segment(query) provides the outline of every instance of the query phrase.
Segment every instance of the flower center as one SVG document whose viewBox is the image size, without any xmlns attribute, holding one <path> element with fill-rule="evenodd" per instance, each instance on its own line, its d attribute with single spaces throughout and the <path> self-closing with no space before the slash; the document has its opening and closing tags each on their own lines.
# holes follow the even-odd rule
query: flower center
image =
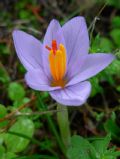
<svg viewBox="0 0 120 159">
<path fill-rule="evenodd" d="M 67 82 L 66 78 L 65 80 L 64 78 L 66 70 L 66 50 L 63 44 L 59 44 L 59 47 L 57 44 L 56 40 L 52 40 L 51 48 L 48 46 L 45 47 L 50 51 L 49 56 L 49 64 L 51 73 L 53 80 L 51 82 L 51 86 L 53 87 L 57 86 L 61 86 L 63 88 Z"/>
</svg>

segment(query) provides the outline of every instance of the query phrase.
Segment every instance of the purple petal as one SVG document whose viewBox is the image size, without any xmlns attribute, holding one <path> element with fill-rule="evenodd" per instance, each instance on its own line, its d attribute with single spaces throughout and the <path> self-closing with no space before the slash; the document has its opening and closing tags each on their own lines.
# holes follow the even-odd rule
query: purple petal
<svg viewBox="0 0 120 159">
<path fill-rule="evenodd" d="M 16 51 L 19 58 L 21 62 L 27 70 L 33 69 L 36 68 L 41 68 L 42 66 L 41 60 L 42 58 L 41 59 L 42 49 L 42 44 L 37 39 L 30 35 L 24 32 L 19 30 L 15 30 L 14 32 L 13 30 L 13 38 Z"/>
<path fill-rule="evenodd" d="M 62 28 L 65 40 L 67 52 L 68 60 L 68 68 L 71 69 L 71 67 L 77 59 L 79 61 L 83 55 L 87 54 L 89 49 L 89 39 L 86 23 L 84 18 L 82 17 L 76 17 L 72 19 L 71 20 L 64 24 Z"/>
<path fill-rule="evenodd" d="M 87 56 L 86 57 L 86 58 L 81 68 L 79 73 L 74 77 L 73 77 L 67 85 L 72 85 L 78 83 L 87 79 L 93 76 L 94 76 L 101 71 L 111 63 L 115 58 L 115 56 L 111 54 L 97 53 L 95 54 L 90 54 Z"/>
<path fill-rule="evenodd" d="M 35 70 L 28 71 L 25 76 L 26 83 L 27 83 L 29 87 L 35 90 L 45 91 L 49 91 L 53 90 L 60 89 L 60 87 L 52 87 L 51 88 L 50 83 L 47 77 L 46 78 L 46 74 L 41 70 L 43 69 L 33 69 Z"/>
<path fill-rule="evenodd" d="M 69 67 L 67 72 L 66 77 L 68 77 L 68 79 L 72 79 L 74 77 L 81 71 L 82 65 L 83 65 L 86 58 L 86 56 L 88 56 L 88 54 L 83 56 L 80 57 L 82 58 L 77 58 L 76 61 L 73 61 L 73 64 Z"/>
<path fill-rule="evenodd" d="M 85 103 L 87 99 L 90 94 L 91 89 L 91 85 L 90 82 L 86 81 L 84 82 L 83 82 L 70 86 L 60 90 L 51 91 L 50 94 L 54 100 L 55 99 L 58 103 L 64 104 L 62 105 L 73 106 L 79 106 Z"/>
<path fill-rule="evenodd" d="M 46 45 L 50 47 L 51 47 L 52 41 L 52 40 L 56 40 L 58 45 L 61 43 L 65 46 L 65 43 L 61 27 L 58 21 L 56 20 L 52 20 L 49 25 L 44 38 L 43 45 L 43 55 L 42 53 L 43 64 L 44 70 L 48 77 L 52 76 L 51 75 L 49 65 L 49 59 L 48 61 L 49 54 L 49 50 L 46 49 Z"/>
</svg>

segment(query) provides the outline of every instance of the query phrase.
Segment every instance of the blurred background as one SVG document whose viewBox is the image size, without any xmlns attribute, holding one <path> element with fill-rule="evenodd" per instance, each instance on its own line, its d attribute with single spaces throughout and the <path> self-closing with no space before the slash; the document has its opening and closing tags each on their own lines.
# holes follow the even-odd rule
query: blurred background
<svg viewBox="0 0 120 159">
<path fill-rule="evenodd" d="M 71 130 L 72 134 L 78 134 L 85 137 L 94 136 L 103 136 L 108 133 L 112 133 L 112 145 L 116 145 L 119 149 L 120 143 L 120 78 L 120 0 L 45 0 L 0 0 L 0 159 L 11 159 L 12 157 L 25 155 L 40 154 L 47 154 L 49 159 L 51 154 L 56 157 L 56 151 L 60 158 L 64 158 L 56 143 L 54 136 L 51 131 L 50 125 L 45 115 L 41 115 L 40 112 L 46 111 L 50 111 L 49 116 L 52 120 L 57 130 L 56 115 L 54 112 L 56 104 L 47 92 L 40 93 L 40 100 L 38 96 L 38 92 L 36 92 L 27 87 L 24 80 L 25 69 L 20 63 L 16 55 L 12 38 L 12 31 L 15 29 L 20 29 L 34 36 L 42 41 L 47 27 L 51 19 L 58 19 L 62 25 L 71 18 L 77 16 L 84 16 L 86 19 L 91 43 L 90 50 L 91 53 L 103 52 L 116 54 L 117 58 L 110 66 L 96 76 L 89 80 L 92 82 L 92 93 L 87 103 L 81 107 L 71 107 L 69 110 Z M 28 116 L 24 113 L 29 113 L 29 116 Z M 41 104 L 44 107 L 40 107 Z M 37 142 L 38 138 L 40 142 Z"/>
</svg>

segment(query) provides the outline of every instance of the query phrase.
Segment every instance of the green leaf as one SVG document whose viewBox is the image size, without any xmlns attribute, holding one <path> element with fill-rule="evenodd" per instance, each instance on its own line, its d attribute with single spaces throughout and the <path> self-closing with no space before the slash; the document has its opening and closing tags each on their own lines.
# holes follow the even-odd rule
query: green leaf
<svg viewBox="0 0 120 159">
<path fill-rule="evenodd" d="M 109 136 L 108 134 L 105 138 L 101 138 L 101 140 L 99 137 L 98 141 L 96 138 L 96 140 L 92 142 L 92 144 L 95 148 L 96 150 L 99 154 L 101 157 L 106 151 L 108 146 L 111 139 L 110 133 Z"/>
<path fill-rule="evenodd" d="M 18 101 L 16 101 L 18 100 L 14 101 L 13 106 L 16 108 L 20 107 L 20 106 L 29 102 L 31 100 L 29 98 L 25 97 L 24 98 Z"/>
<path fill-rule="evenodd" d="M 120 16 L 116 16 L 112 18 L 112 22 L 110 23 L 112 23 L 112 27 L 115 28 L 120 28 Z"/>
<path fill-rule="evenodd" d="M 113 48 L 113 44 L 112 43 L 108 38 L 102 37 L 101 36 L 99 46 L 101 51 L 106 52 L 111 52 Z"/>
<path fill-rule="evenodd" d="M 5 158 L 3 159 L 12 159 L 16 157 L 16 156 L 17 155 L 12 152 L 8 152 L 5 154 Z"/>
<path fill-rule="evenodd" d="M 82 158 L 87 159 L 96 159 L 96 152 L 94 148 L 87 140 L 82 137 L 76 135 L 74 136 L 73 136 L 71 140 L 72 144 L 70 148 L 68 149 L 67 154 L 68 158 L 71 159 L 84 159 Z"/>
<path fill-rule="evenodd" d="M 43 141 L 42 140 L 40 144 L 41 150 L 47 150 L 48 148 L 48 150 L 52 148 L 53 147 L 53 143 L 50 141 L 52 140 L 46 139 Z"/>
<path fill-rule="evenodd" d="M 1 145 L 0 146 L 0 159 L 13 159 L 13 158 L 17 156 L 13 153 L 11 152 L 6 152 L 5 148 Z"/>
<path fill-rule="evenodd" d="M 115 55 L 118 61 L 119 60 L 120 62 L 120 49 L 118 49 L 117 51 L 116 49 Z"/>
<path fill-rule="evenodd" d="M 111 36 L 115 43 L 119 48 L 120 44 L 120 29 L 113 29 L 110 33 Z"/>
<path fill-rule="evenodd" d="M 103 112 L 99 112 L 101 113 L 96 113 L 96 119 L 98 122 L 102 120 L 105 115 L 105 113 Z"/>
<path fill-rule="evenodd" d="M 7 110 L 5 106 L 1 104 L 0 105 L 0 118 L 2 118 L 7 114 Z"/>
<path fill-rule="evenodd" d="M 8 94 L 10 99 L 14 101 L 18 101 L 24 98 L 25 94 L 25 91 L 22 85 L 16 82 L 12 82 L 12 84 L 11 82 L 8 88 Z"/>
<path fill-rule="evenodd" d="M 0 118 L 2 118 L 7 114 L 7 110 L 5 106 L 0 104 Z M 2 121 L 4 122 L 0 122 L 0 127 L 3 127 L 7 125 L 8 123 L 8 121 Z"/>
<path fill-rule="evenodd" d="M 120 85 L 118 85 L 117 87 L 116 85 L 116 89 L 119 93 L 120 91 Z"/>
<path fill-rule="evenodd" d="M 99 78 L 97 76 L 92 78 L 91 77 L 90 81 L 92 85 L 92 88 L 91 97 L 93 97 L 98 93 L 102 92 L 102 88 L 99 84 Z"/>
<path fill-rule="evenodd" d="M 116 113 L 113 113 L 113 114 L 110 119 L 107 120 L 104 125 L 105 130 L 109 133 L 111 133 L 111 136 L 115 138 L 115 139 L 120 141 L 120 129 L 116 123 L 115 118 L 115 116 L 112 116 Z"/>
<path fill-rule="evenodd" d="M 49 93 L 47 92 L 42 92 L 41 94 L 41 98 L 44 99 L 48 98 L 49 97 Z"/>
<path fill-rule="evenodd" d="M 111 135 L 109 133 L 106 137 L 102 138 L 94 138 L 94 142 L 93 140 L 92 144 L 95 148 L 97 152 L 96 158 L 99 159 L 116 159 L 116 157 L 120 156 L 120 152 L 118 152 L 116 151 L 116 147 L 115 146 L 111 148 L 108 149 L 109 144 L 111 139 Z"/>
<path fill-rule="evenodd" d="M 120 8 L 120 1 L 118 0 L 106 0 L 107 4 L 113 6 L 117 8 Z"/>
<path fill-rule="evenodd" d="M 10 80 L 10 79 L 6 70 L 4 70 L 6 69 L 1 67 L 0 70 L 0 82 L 4 83 L 8 83 Z"/>
<path fill-rule="evenodd" d="M 51 156 L 47 155 L 32 155 L 30 156 L 18 157 L 12 159 L 59 159 L 56 157 Z"/>
<path fill-rule="evenodd" d="M 100 52 L 99 44 L 100 42 L 100 35 L 98 34 L 92 41 L 91 47 L 90 50 L 91 53 Z"/>
<path fill-rule="evenodd" d="M 28 138 L 25 138 L 25 136 L 29 136 L 27 137 L 32 138 L 34 131 L 34 125 L 32 121 L 32 120 L 25 118 L 20 118 L 9 130 L 9 132 L 13 133 L 11 132 L 19 133 L 19 136 L 12 134 L 7 133 L 5 136 L 5 143 L 7 147 L 7 150 L 11 152 L 20 152 L 24 150 L 27 146 L 29 143 L 30 142 Z"/>
<path fill-rule="evenodd" d="M 74 159 L 72 158 L 77 159 L 116 159 L 116 157 L 120 156 L 120 152 L 117 152 L 115 147 L 113 147 L 109 149 L 108 148 L 111 138 L 111 135 L 110 134 L 108 135 L 104 138 L 94 138 L 90 139 L 92 140 L 91 144 L 89 141 L 88 143 L 88 140 L 83 138 L 79 136 L 73 136 L 72 139 L 72 144 L 70 148 L 68 149 L 67 153 L 68 159 Z"/>
<path fill-rule="evenodd" d="M 91 53 L 102 52 L 111 52 L 113 48 L 113 44 L 108 38 L 104 37 L 100 37 L 99 34 L 92 40 L 92 42 L 90 50 Z"/>
<path fill-rule="evenodd" d="M 102 81 L 107 81 L 109 84 L 113 86 L 114 84 L 115 86 L 115 82 L 112 76 L 111 75 L 113 74 L 109 74 L 111 73 L 107 70 L 110 70 L 111 65 L 110 64 L 107 68 L 100 73 L 99 74 L 101 81 L 104 80 Z M 103 89 L 103 91 L 104 91 L 104 90 Z"/>
<path fill-rule="evenodd" d="M 4 139 L 5 133 L 0 133 L 0 145 L 2 145 L 4 141 Z"/>
<path fill-rule="evenodd" d="M 111 75 L 118 75 L 119 77 L 120 69 L 120 60 L 114 60 L 111 65 L 108 66 L 105 70 L 105 71 L 109 73 L 109 77 Z"/>
<path fill-rule="evenodd" d="M 19 13 L 20 20 L 21 19 L 27 19 L 33 15 L 29 12 L 27 11 L 29 10 L 21 10 Z"/>
<path fill-rule="evenodd" d="M 4 156 L 5 156 L 4 152 L 5 154 L 5 149 L 1 144 L 0 147 L 0 159 L 5 159 Z"/>
<path fill-rule="evenodd" d="M 1 45 L 0 43 L 0 54 L 1 54 L 5 55 L 10 54 L 10 48 L 6 45 L 2 43 Z"/>
</svg>

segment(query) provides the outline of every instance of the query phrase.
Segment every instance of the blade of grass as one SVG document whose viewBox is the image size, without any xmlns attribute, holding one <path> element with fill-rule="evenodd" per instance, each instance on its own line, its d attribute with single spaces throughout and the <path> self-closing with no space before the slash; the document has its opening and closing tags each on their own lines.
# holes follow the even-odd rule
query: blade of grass
<svg viewBox="0 0 120 159">
<path fill-rule="evenodd" d="M 45 114 L 45 116 L 47 119 L 48 123 L 50 127 L 50 129 L 54 135 L 61 150 L 64 155 L 66 155 L 65 148 L 64 149 L 64 144 L 63 144 L 61 139 L 60 136 L 57 131 L 54 123 L 50 115 L 49 114 Z M 38 108 L 41 112 L 41 107 L 45 112 L 47 110 L 47 106 L 44 104 L 42 100 L 39 92 L 36 92 L 36 94 L 38 101 L 37 99 L 38 104 Z"/>
<path fill-rule="evenodd" d="M 8 131 L 7 133 L 21 137 L 25 138 L 25 139 L 29 140 L 33 143 L 41 147 L 41 142 L 38 142 L 40 141 L 36 139 L 32 137 L 32 138 L 26 135 L 19 133 L 11 131 Z M 49 152 L 57 157 L 58 156 L 56 152 L 51 149 L 47 149 Z"/>
<path fill-rule="evenodd" d="M 19 157 L 11 158 L 14 159 L 49 159 L 47 158 L 52 159 L 59 159 L 51 156 L 45 155 L 30 155 L 32 156 L 27 156 Z"/>
</svg>

